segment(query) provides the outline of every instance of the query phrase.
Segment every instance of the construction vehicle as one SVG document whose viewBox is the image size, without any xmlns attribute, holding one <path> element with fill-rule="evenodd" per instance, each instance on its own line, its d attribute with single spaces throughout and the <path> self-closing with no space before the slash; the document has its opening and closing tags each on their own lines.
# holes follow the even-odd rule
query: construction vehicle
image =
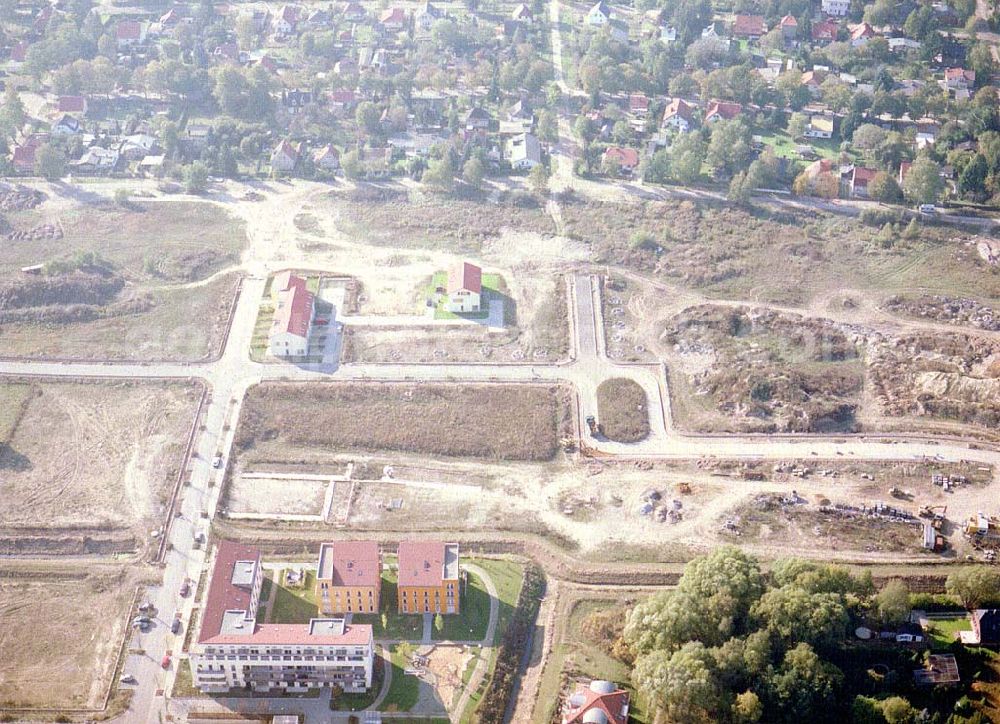
<svg viewBox="0 0 1000 724">
<path fill-rule="evenodd" d="M 906 499 L 908 500 L 913 498 L 913 493 L 908 490 L 904 490 L 894 486 L 890 488 L 889 492 L 891 496 L 900 499 Z"/>
<path fill-rule="evenodd" d="M 581 442 L 579 447 L 580 453 L 583 457 L 590 458 L 599 458 L 612 457 L 612 455 L 595 448 L 593 448 Z"/>
</svg>

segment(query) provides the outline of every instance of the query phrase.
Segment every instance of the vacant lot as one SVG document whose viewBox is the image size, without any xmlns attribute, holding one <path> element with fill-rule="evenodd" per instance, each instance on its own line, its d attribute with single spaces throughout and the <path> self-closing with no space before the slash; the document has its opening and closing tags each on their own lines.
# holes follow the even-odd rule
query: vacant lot
<svg viewBox="0 0 1000 724">
<path fill-rule="evenodd" d="M 323 514 L 323 506 L 328 486 L 335 483 L 322 480 L 300 479 L 277 477 L 252 477 L 236 476 L 227 488 L 226 499 L 226 508 L 233 513 L 264 515 L 275 514 L 308 515 L 319 516 Z M 341 486 L 349 486 L 349 483 L 341 482 Z"/>
<path fill-rule="evenodd" d="M 134 591 L 124 580 L 93 577 L 72 580 L 35 580 L 0 577 L 0 685 L 0 707 L 94 707 L 103 704 L 103 694 L 112 675 L 119 641 L 127 621 L 127 609 Z M 45 635 L 39 635 L 41 625 Z"/>
<path fill-rule="evenodd" d="M 437 455 L 477 457 L 500 460 L 548 460 L 555 456 L 562 431 L 569 425 L 570 409 L 568 391 L 554 386 L 528 385 L 474 385 L 363 383 L 335 384 L 294 384 L 268 383 L 250 389 L 244 404 L 236 442 L 241 450 L 255 449 L 260 458 L 279 457 L 281 448 L 318 448 L 363 451 L 391 450 Z"/>
<path fill-rule="evenodd" d="M 598 418 L 603 434 L 610 439 L 619 442 L 636 442 L 646 438 L 650 430 L 648 400 L 644 389 L 633 380 L 620 378 L 603 381 L 597 388 Z"/>
<path fill-rule="evenodd" d="M 466 254 L 478 252 L 484 241 L 498 237 L 505 230 L 531 232 L 546 235 L 555 234 L 555 225 L 542 206 L 533 197 L 520 195 L 491 200 L 484 198 L 465 199 L 367 187 L 363 187 L 348 194 L 331 194 L 329 198 L 334 211 L 336 226 L 346 234 L 373 244 L 421 248 L 445 248 L 452 252 Z"/>
<path fill-rule="evenodd" d="M 855 219 L 813 211 L 755 209 L 751 211 L 726 205 L 677 201 L 618 204 L 590 202 L 577 198 L 562 205 L 567 236 L 590 243 L 595 262 L 618 264 L 718 297 L 803 305 L 821 293 L 847 288 L 868 291 L 878 295 L 916 289 L 932 293 L 972 296 L 988 300 L 1000 299 L 1000 277 L 978 256 L 970 236 L 952 228 L 922 227 L 918 239 L 893 238 L 890 246 L 876 238 L 879 228 L 866 226 Z"/>
<path fill-rule="evenodd" d="M 238 279 L 234 273 L 207 281 L 211 275 L 236 262 L 246 240 L 244 226 L 213 205 L 198 203 L 146 202 L 128 211 L 115 206 L 45 206 L 11 215 L 14 236 L 4 241 L 0 250 L 0 333 L 6 355 L 142 359 L 201 359 L 216 350 Z M 39 237 L 22 234 L 39 226 L 59 230 Z M 42 273 L 27 276 L 19 271 L 22 266 L 43 264 Z"/>
<path fill-rule="evenodd" d="M 679 422 L 695 429 L 767 432 L 811 432 L 854 431 L 857 426 L 855 418 L 864 376 L 858 346 L 840 326 L 826 320 L 757 309 L 740 309 L 703 305 L 686 310 L 668 321 L 661 339 L 671 369 L 672 399 Z"/>
<path fill-rule="evenodd" d="M 154 524 L 178 471 L 199 392 L 196 387 L 182 384 L 97 384 L 45 383 L 33 384 L 18 423 L 0 453 L 0 520 L 6 529 L 136 529 Z M 24 398 L 25 385 L 1 384 L 0 399 Z"/>
</svg>

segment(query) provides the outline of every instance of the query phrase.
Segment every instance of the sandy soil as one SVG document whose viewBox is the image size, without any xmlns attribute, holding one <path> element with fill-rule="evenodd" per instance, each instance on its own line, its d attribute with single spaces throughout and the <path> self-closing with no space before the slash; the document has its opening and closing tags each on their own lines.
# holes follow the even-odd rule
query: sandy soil
<svg viewBox="0 0 1000 724">
<path fill-rule="evenodd" d="M 148 525 L 159 514 L 175 476 L 199 394 L 196 387 L 183 385 L 40 383 L 0 460 L 0 518 L 6 526 L 49 527 L 94 527 L 129 528 Z"/>
<path fill-rule="evenodd" d="M 91 707 L 100 705 L 113 667 L 116 648 L 127 619 L 127 609 L 134 591 L 124 580 L 107 580 L 99 579 L 35 581 L 2 578 L 0 582 L 0 686 L 0 703 L 12 706 Z M 40 625 L 44 627 L 44 638 L 38 635 Z"/>
<path fill-rule="evenodd" d="M 256 478 L 246 479 L 236 475 L 228 490 L 227 506 L 230 511 L 239 513 L 321 515 L 328 482 L 313 480 L 275 479 Z"/>
</svg>

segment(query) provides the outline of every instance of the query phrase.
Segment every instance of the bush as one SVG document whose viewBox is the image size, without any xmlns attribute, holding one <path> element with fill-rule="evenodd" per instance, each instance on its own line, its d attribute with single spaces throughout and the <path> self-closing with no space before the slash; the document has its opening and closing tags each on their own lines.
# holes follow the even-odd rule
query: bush
<svg viewBox="0 0 1000 724">
<path fill-rule="evenodd" d="M 876 227 L 882 227 L 888 224 L 893 224 L 898 223 L 904 220 L 904 212 L 897 209 L 884 209 L 868 208 L 861 211 L 860 220 L 866 225 Z"/>
</svg>

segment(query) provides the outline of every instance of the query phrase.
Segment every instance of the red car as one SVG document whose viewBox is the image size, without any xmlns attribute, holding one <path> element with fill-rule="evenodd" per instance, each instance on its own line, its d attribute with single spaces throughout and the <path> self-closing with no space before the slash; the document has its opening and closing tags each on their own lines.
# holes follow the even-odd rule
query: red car
<svg viewBox="0 0 1000 724">
<path fill-rule="evenodd" d="M 161 667 L 164 669 L 168 669 L 170 665 L 171 659 L 169 653 L 162 658 L 161 663 Z"/>
</svg>

